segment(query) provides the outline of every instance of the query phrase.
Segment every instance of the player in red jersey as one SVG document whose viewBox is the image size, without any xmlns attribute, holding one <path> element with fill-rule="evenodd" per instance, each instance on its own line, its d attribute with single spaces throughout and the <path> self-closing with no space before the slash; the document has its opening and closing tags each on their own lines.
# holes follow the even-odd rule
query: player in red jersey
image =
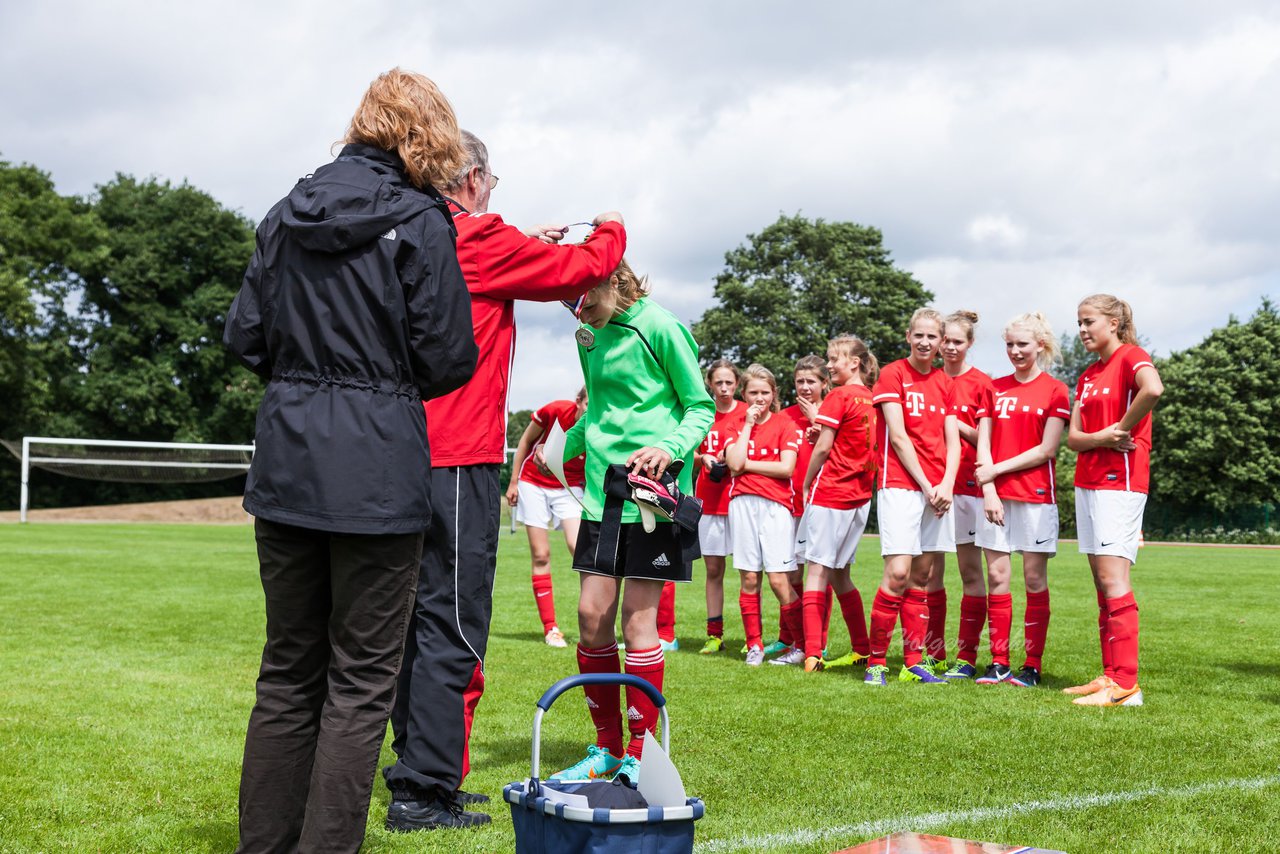
<svg viewBox="0 0 1280 854">
<path fill-rule="evenodd" d="M 993 381 L 993 389 L 979 408 L 978 480 L 984 491 L 984 519 L 976 541 L 985 552 L 988 570 L 988 607 L 992 663 L 977 681 L 980 685 L 1006 682 L 1023 687 L 1036 687 L 1041 681 L 1042 658 L 1051 614 L 1046 565 L 1056 552 L 1059 528 L 1055 488 L 1055 463 L 1057 450 L 1070 415 L 1067 386 L 1046 372 L 1058 354 L 1058 342 L 1043 314 L 1036 312 L 1013 318 L 1004 329 L 1006 351 L 1015 373 Z M 1012 620 L 1012 598 L 1010 592 L 1011 552 L 1021 552 L 1026 593 L 1024 624 L 1025 663 L 1016 675 L 1011 672 L 1008 647 Z M 969 665 L 971 676 L 975 658 L 957 662 L 956 669 Z"/>
<path fill-rule="evenodd" d="M 952 516 L 953 489 L 960 453 L 951 379 L 933 367 L 945 329 L 944 317 L 932 309 L 919 309 L 913 314 L 906 336 L 911 355 L 884 368 L 873 389 L 873 403 L 879 408 L 878 451 L 881 456 L 878 480 L 877 505 L 884 570 L 883 580 L 875 596 L 870 621 L 870 652 L 865 683 L 883 686 L 887 681 L 886 651 L 900 611 L 903 625 L 904 666 L 899 675 L 900 681 L 947 684 L 921 661 L 929 614 L 926 588 L 936 554 L 955 550 Z"/>
<path fill-rule="evenodd" d="M 1140 706 L 1144 700 L 1137 681 L 1139 637 L 1139 616 L 1130 581 L 1130 569 L 1136 558 L 1148 488 L 1152 428 L 1150 415 L 1164 388 L 1149 354 L 1138 345 L 1130 305 L 1114 296 L 1099 294 L 1084 298 L 1077 310 L 1079 334 L 1086 349 L 1100 357 L 1079 377 L 1067 444 L 1079 454 L 1075 477 L 1077 528 L 1080 552 L 1087 554 L 1098 595 L 1100 637 L 1104 674 L 1088 683 L 1064 690 L 1077 696 L 1076 704 L 1102 706 Z"/>
<path fill-rule="evenodd" d="M 958 633 L 956 665 L 942 675 L 946 678 L 967 678 L 975 672 L 977 648 L 986 619 L 986 590 L 981 551 L 974 543 L 983 518 L 982 490 L 975 477 L 977 432 L 975 412 L 981 400 L 991 392 L 991 377 L 967 362 L 967 354 L 974 341 L 974 328 L 979 318 L 976 312 L 959 310 L 946 317 L 941 350 L 944 371 L 953 380 L 954 406 L 960 438 L 960 463 L 955 483 L 953 512 L 957 562 L 962 584 L 961 615 Z M 929 609 L 929 626 L 924 664 L 937 670 L 945 669 L 947 654 L 945 641 L 947 598 L 944 582 L 945 556 L 937 554 L 927 589 Z"/>
<path fill-rule="evenodd" d="M 513 460 L 510 480 L 505 496 L 518 521 L 525 525 L 531 552 L 533 590 L 547 645 L 560 648 L 568 647 L 565 638 L 556 621 L 552 579 L 549 530 L 555 527 L 562 529 L 572 559 L 581 514 L 585 457 L 581 456 L 565 462 L 564 472 L 569 488 L 565 488 L 542 464 L 540 450 L 553 423 L 558 423 L 566 433 L 586 409 L 587 395 L 584 386 L 573 401 L 563 400 L 554 401 L 534 412 L 518 444 Z"/>
<path fill-rule="evenodd" d="M 828 347 L 828 367 L 836 386 L 824 400 L 816 419 L 821 431 L 801 485 L 807 504 L 802 525 L 806 534 L 805 558 L 808 570 L 803 597 L 805 672 L 823 670 L 823 613 L 827 591 L 833 587 L 849 631 L 851 647 L 850 663 L 866 660 L 871 652 L 861 594 L 850 578 L 850 567 L 868 520 L 876 470 L 875 449 L 876 413 L 869 386 L 875 383 L 879 372 L 878 362 L 862 340 L 850 334 L 830 340 Z"/>
<path fill-rule="evenodd" d="M 699 464 L 694 494 L 703 501 L 703 514 L 699 523 L 699 542 L 706 570 L 707 639 L 700 654 L 714 654 L 723 648 L 724 576 L 726 567 L 726 556 L 732 553 L 728 522 L 729 480 L 727 466 L 724 461 L 724 449 L 729 438 L 737 433 L 748 404 L 735 398 L 741 378 L 739 369 L 728 359 L 718 359 L 706 370 L 706 383 L 712 395 L 716 410 L 712 427 L 698 450 Z"/>
<path fill-rule="evenodd" d="M 776 380 L 770 370 L 754 363 L 746 369 L 744 396 L 748 405 L 740 430 L 725 449 L 725 460 L 733 477 L 730 488 L 729 514 L 735 564 L 741 575 L 739 602 L 747 641 L 746 664 L 757 667 L 764 659 L 760 612 L 760 573 L 765 572 L 794 638 L 803 635 L 801 601 L 791 586 L 787 575 L 795 565 L 792 514 L 792 476 L 803 435 L 792 420 L 780 414 Z M 780 664 L 794 663 L 794 649 L 773 661 Z"/>
</svg>

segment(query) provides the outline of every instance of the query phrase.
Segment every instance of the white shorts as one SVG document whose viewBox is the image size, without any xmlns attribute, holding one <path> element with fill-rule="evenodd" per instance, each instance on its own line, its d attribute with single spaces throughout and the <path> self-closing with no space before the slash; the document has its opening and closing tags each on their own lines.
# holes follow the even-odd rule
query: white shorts
<svg viewBox="0 0 1280 854">
<path fill-rule="evenodd" d="M 939 518 L 921 491 L 896 488 L 880 489 L 877 494 L 877 507 L 882 556 L 906 554 L 916 556 L 926 552 L 955 552 L 955 535 L 953 519 L 954 507 Z"/>
<path fill-rule="evenodd" d="M 583 490 L 578 487 L 548 489 L 523 481 L 517 481 L 518 497 L 515 513 L 516 520 L 527 527 L 547 529 L 557 529 L 561 527 L 560 522 L 565 519 L 581 519 L 582 506 L 579 502 L 583 495 Z"/>
<path fill-rule="evenodd" d="M 985 517 L 983 498 L 966 495 L 955 495 L 953 506 L 955 540 L 957 544 L 973 544 Z"/>
<path fill-rule="evenodd" d="M 793 516 L 793 536 L 795 565 L 798 569 L 805 563 L 806 559 L 805 555 L 807 543 L 807 531 L 803 515 L 799 517 Z"/>
<path fill-rule="evenodd" d="M 723 557 L 732 554 L 732 542 L 730 537 L 728 515 L 702 515 L 699 520 L 699 542 L 701 554 L 705 556 L 716 556 Z"/>
<path fill-rule="evenodd" d="M 843 569 L 854 562 L 858 545 L 867 524 L 870 512 L 870 501 L 860 507 L 851 509 L 836 509 L 812 505 L 805 509 L 804 524 L 808 532 L 808 539 L 805 560 L 833 569 Z"/>
<path fill-rule="evenodd" d="M 977 536 L 976 543 L 979 547 L 1002 553 L 1025 552 L 1056 554 L 1059 531 L 1059 521 L 1057 505 L 1052 503 L 1033 503 L 1006 499 L 1003 503 L 1004 513 L 1004 526 L 999 526 L 987 521 L 984 514 Z"/>
<path fill-rule="evenodd" d="M 735 568 L 742 571 L 789 572 L 796 568 L 793 538 L 793 518 L 789 507 L 756 495 L 744 495 L 732 498 L 728 507 Z"/>
<path fill-rule="evenodd" d="M 1114 490 L 1099 490 L 1076 488 L 1076 519 L 1080 554 L 1124 557 L 1134 564 L 1137 556 L 1147 495 L 1143 493 Z"/>
</svg>

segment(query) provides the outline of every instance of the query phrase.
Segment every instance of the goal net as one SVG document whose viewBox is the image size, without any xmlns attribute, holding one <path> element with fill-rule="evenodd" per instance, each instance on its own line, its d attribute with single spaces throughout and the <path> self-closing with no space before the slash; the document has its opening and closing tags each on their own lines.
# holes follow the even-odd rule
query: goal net
<svg viewBox="0 0 1280 854">
<path fill-rule="evenodd" d="M 253 445 L 147 442 L 39 437 L 24 437 L 21 442 L 3 441 L 4 445 L 22 461 L 20 519 L 25 523 L 29 497 L 28 485 L 31 468 L 38 468 L 64 475 L 86 479 L 136 483 L 188 483 L 214 481 L 243 475 L 249 469 L 254 449 Z"/>
</svg>

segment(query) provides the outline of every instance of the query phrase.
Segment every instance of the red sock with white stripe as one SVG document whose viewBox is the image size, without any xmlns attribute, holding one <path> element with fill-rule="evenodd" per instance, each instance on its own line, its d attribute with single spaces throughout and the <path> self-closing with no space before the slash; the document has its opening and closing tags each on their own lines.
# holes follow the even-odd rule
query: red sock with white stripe
<svg viewBox="0 0 1280 854">
<path fill-rule="evenodd" d="M 805 635 L 803 621 L 803 600 L 798 598 L 789 603 L 780 607 L 780 621 L 787 627 L 788 635 L 791 639 L 788 645 L 803 648 L 805 643 Z"/>
<path fill-rule="evenodd" d="M 804 646 L 806 657 L 821 657 L 823 648 L 821 642 L 823 635 L 823 627 L 824 593 L 820 591 L 807 591 L 803 593 L 802 607 L 804 626 Z"/>
<path fill-rule="evenodd" d="M 543 625 L 544 634 L 557 626 L 553 589 L 552 574 L 532 574 L 532 586 L 539 615 Z"/>
<path fill-rule="evenodd" d="M 597 731 L 597 744 L 616 757 L 622 757 L 624 748 L 621 718 L 620 693 L 616 685 L 590 685 L 584 687 L 589 712 Z M 577 647 L 577 659 L 580 672 L 585 674 L 590 673 L 617 674 L 621 672 L 617 643 L 613 642 L 606 646 L 598 648 L 588 648 L 579 643 Z"/>
<path fill-rule="evenodd" d="M 902 623 L 904 666 L 910 667 L 919 664 L 923 655 L 929 624 L 929 608 L 928 595 L 924 589 L 914 588 L 907 590 L 903 603 L 901 615 Z"/>
<path fill-rule="evenodd" d="M 1139 649 L 1139 612 L 1133 593 L 1129 592 L 1119 597 L 1107 599 L 1106 603 L 1109 611 L 1108 626 L 1112 663 L 1114 674 L 1113 679 L 1122 689 L 1129 690 L 1137 684 Z"/>
<path fill-rule="evenodd" d="M 882 589 L 878 589 L 874 598 L 870 621 L 870 649 L 869 666 L 885 665 L 888 647 L 899 615 L 903 607 L 904 599 L 886 592 Z"/>
<path fill-rule="evenodd" d="M 870 647 L 865 613 L 860 593 L 856 588 L 837 597 L 839 601 L 843 617 L 849 630 L 851 649 L 856 653 L 863 656 L 869 655 Z"/>
<path fill-rule="evenodd" d="M 762 647 L 761 604 L 759 594 L 752 595 L 744 592 L 739 592 L 739 605 L 748 648 L 756 646 Z"/>
<path fill-rule="evenodd" d="M 990 625 L 990 635 L 991 651 L 993 663 L 1009 667 L 1009 642 L 1012 618 L 1012 594 L 988 594 L 988 618 Z"/>
<path fill-rule="evenodd" d="M 675 607 L 676 585 L 672 582 L 666 582 L 663 587 L 657 613 L 657 627 L 660 640 L 668 642 L 674 642 L 676 618 Z"/>
<path fill-rule="evenodd" d="M 983 596 L 975 596 L 963 595 L 961 601 L 957 659 L 968 663 L 976 667 L 978 650 L 982 633 L 987 617 L 987 598 Z"/>
<path fill-rule="evenodd" d="M 946 588 L 927 592 L 929 612 L 928 632 L 926 638 L 926 648 L 930 656 L 939 661 L 945 661 L 947 657 L 945 638 L 946 634 L 947 599 Z"/>
<path fill-rule="evenodd" d="M 1050 617 L 1050 597 L 1048 589 L 1040 592 L 1028 592 L 1024 620 L 1024 630 L 1026 659 L 1024 664 L 1042 671 L 1042 658 L 1045 646 Z"/>
<path fill-rule="evenodd" d="M 625 689 L 626 695 L 628 724 L 631 738 L 626 748 L 627 753 L 639 759 L 643 748 L 643 735 L 645 731 L 655 732 L 659 716 L 656 706 L 642 690 L 629 686 Z M 658 690 L 662 691 L 665 666 L 663 651 L 660 645 L 646 650 L 626 650 L 625 669 L 627 674 L 641 677 L 655 686 Z"/>
</svg>

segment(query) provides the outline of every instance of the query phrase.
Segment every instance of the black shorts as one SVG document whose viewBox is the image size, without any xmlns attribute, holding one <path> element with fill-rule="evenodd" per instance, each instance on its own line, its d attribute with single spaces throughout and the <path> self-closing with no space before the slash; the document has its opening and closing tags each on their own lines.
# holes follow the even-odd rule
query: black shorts
<svg viewBox="0 0 1280 854">
<path fill-rule="evenodd" d="M 640 522 L 622 524 L 615 569 L 611 572 L 598 569 L 595 561 L 601 522 L 583 519 L 580 524 L 572 568 L 577 571 L 619 578 L 647 579 L 668 582 L 690 582 L 692 577 L 692 559 L 697 556 L 697 531 L 689 532 L 672 523 L 659 522 L 652 533 L 646 532 Z"/>
</svg>

